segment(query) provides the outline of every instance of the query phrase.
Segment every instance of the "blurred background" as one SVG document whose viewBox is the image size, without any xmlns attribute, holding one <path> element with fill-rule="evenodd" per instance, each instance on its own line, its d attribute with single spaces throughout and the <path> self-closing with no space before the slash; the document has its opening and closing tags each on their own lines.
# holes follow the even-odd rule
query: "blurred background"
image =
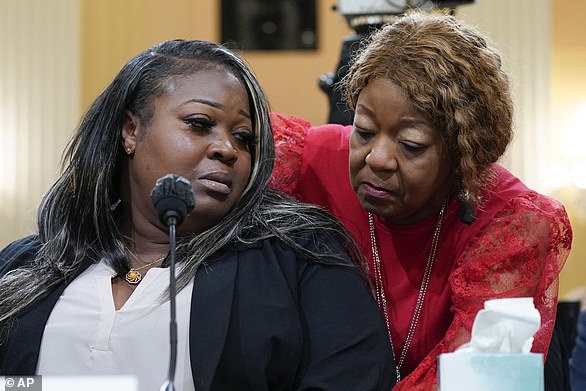
<svg viewBox="0 0 586 391">
<path fill-rule="evenodd" d="M 44 193 L 60 172 L 61 154 L 79 119 L 93 99 L 105 88 L 126 61 L 141 51 L 162 40 L 177 38 L 200 39 L 222 42 L 240 40 L 236 45 L 265 88 L 273 111 L 300 116 L 316 124 L 327 122 L 329 112 L 328 95 L 319 87 L 319 81 L 327 72 L 336 72 L 344 38 L 356 34 L 333 0 L 0 0 L 0 247 L 34 231 L 36 207 Z M 586 86 L 586 0 L 479 0 L 456 7 L 456 16 L 476 25 L 490 37 L 499 49 L 512 79 L 516 108 L 515 141 L 501 162 L 533 188 L 560 200 L 566 205 L 574 230 L 573 248 L 562 276 L 560 291 L 561 299 L 575 299 L 586 284 Z"/>
</svg>

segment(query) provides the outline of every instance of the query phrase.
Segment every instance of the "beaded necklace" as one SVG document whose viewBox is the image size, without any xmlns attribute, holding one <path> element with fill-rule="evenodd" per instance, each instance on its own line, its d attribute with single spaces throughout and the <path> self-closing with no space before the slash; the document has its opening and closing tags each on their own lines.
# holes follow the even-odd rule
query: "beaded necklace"
<svg viewBox="0 0 586 391">
<path fill-rule="evenodd" d="M 381 269 L 381 261 L 378 248 L 373 215 L 368 213 L 370 237 L 374 268 L 374 276 L 375 294 L 377 302 L 383 313 L 386 324 L 394 360 L 396 364 L 396 371 L 397 383 L 401 380 L 400 370 L 404 362 L 422 311 L 424 301 L 427 291 L 433 265 L 435 261 L 438 243 L 443 219 L 447 205 L 447 201 L 444 201 L 440 210 L 438 218 L 433 233 L 431 249 L 427 259 L 426 265 L 422 281 L 417 300 L 410 324 L 408 333 L 398 361 L 396 359 L 395 350 L 391 336 L 389 312 L 383 281 Z"/>
</svg>

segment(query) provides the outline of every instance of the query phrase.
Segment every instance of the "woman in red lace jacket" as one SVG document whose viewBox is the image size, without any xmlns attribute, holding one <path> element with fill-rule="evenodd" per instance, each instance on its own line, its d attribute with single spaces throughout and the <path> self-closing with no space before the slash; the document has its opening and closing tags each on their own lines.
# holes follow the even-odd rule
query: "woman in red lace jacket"
<svg viewBox="0 0 586 391">
<path fill-rule="evenodd" d="M 439 354 L 452 351 L 469 340 L 474 317 L 487 299 L 510 297 L 533 297 L 542 319 L 541 327 L 535 336 L 532 351 L 546 354 L 554 328 L 558 290 L 558 276 L 570 250 L 572 234 L 567 214 L 559 202 L 529 189 L 517 178 L 497 163 L 511 140 L 513 107 L 507 75 L 503 71 L 500 56 L 475 29 L 448 15 L 412 13 L 372 34 L 353 62 L 343 84 L 345 97 L 354 114 L 353 126 L 329 125 L 313 126 L 301 119 L 273 114 L 272 119 L 278 153 L 273 185 L 306 201 L 321 205 L 335 214 L 351 232 L 369 259 L 370 275 L 378 302 L 386 321 L 398 369 L 396 390 L 427 390 L 437 388 L 436 363 Z"/>
</svg>

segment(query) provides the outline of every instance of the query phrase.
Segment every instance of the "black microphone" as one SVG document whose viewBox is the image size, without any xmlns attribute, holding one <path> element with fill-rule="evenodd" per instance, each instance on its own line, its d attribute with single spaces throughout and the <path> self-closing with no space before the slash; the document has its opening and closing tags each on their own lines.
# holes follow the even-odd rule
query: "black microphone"
<svg viewBox="0 0 586 391">
<path fill-rule="evenodd" d="M 175 391 L 174 381 L 177 355 L 177 334 L 176 311 L 176 289 L 175 266 L 176 236 L 176 226 L 180 225 L 184 220 L 186 216 L 195 206 L 195 199 L 191 183 L 186 178 L 173 174 L 168 174 L 157 179 L 151 193 L 151 199 L 160 220 L 162 224 L 169 228 L 170 245 L 169 258 L 169 270 L 170 280 L 169 289 L 170 311 L 170 357 L 168 375 L 166 380 L 161 387 L 159 391 Z"/>
<path fill-rule="evenodd" d="M 159 219 L 165 226 L 169 227 L 173 221 L 176 226 L 180 225 L 183 221 L 185 217 L 193 208 L 195 204 L 195 200 L 191 184 L 186 178 L 173 174 L 169 174 L 157 179 L 155 184 L 151 192 L 151 200 L 158 214 Z"/>
</svg>

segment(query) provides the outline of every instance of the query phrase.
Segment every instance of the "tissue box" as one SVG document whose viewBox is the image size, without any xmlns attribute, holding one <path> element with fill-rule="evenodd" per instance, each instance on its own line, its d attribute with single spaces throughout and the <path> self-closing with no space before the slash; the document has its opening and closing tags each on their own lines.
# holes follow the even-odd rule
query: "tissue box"
<svg viewBox="0 0 586 391">
<path fill-rule="evenodd" d="M 544 391 L 543 355 L 535 353 L 510 353 L 462 352 L 441 354 L 438 359 L 439 391 Z"/>
</svg>

